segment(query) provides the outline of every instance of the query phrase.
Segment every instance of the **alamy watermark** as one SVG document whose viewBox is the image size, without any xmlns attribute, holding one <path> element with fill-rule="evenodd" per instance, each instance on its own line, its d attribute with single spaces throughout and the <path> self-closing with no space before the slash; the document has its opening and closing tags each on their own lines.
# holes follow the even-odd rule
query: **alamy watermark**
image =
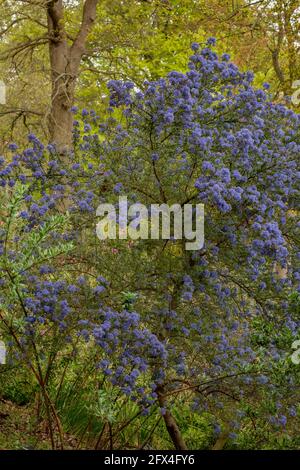
<svg viewBox="0 0 300 470">
<path fill-rule="evenodd" d="M 103 219 L 97 223 L 96 230 L 97 235 L 100 240 L 113 239 L 127 239 L 136 240 L 140 239 L 144 240 L 149 239 L 156 240 L 160 239 L 167 240 L 176 240 L 185 239 L 185 250 L 198 250 L 202 248 L 204 244 L 204 204 L 185 204 L 181 206 L 180 204 L 174 204 L 170 206 L 166 204 L 153 204 L 146 206 L 140 203 L 135 203 L 128 206 L 128 201 L 126 196 L 119 196 L 118 212 L 115 205 L 107 203 L 100 204 L 95 214 Z"/>
</svg>

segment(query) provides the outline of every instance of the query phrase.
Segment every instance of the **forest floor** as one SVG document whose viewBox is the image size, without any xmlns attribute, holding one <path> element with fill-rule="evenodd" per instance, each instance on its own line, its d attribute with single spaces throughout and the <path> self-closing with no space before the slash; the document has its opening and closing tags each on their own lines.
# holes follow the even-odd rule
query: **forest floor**
<svg viewBox="0 0 300 470">
<path fill-rule="evenodd" d="M 47 423 L 43 421 L 38 422 L 32 405 L 18 405 L 6 400 L 0 398 L 0 450 L 22 450 L 51 449 L 51 444 L 47 427 Z M 68 449 L 76 448 L 77 440 L 70 436 L 65 443 L 65 448 Z"/>
<path fill-rule="evenodd" d="M 39 442 L 39 448 L 49 449 L 49 439 L 46 430 L 43 430 L 43 425 L 37 425 L 32 415 L 32 408 L 27 405 L 23 406 L 17 405 L 9 401 L 1 399 L 0 404 L 0 450 L 13 450 L 17 449 L 21 450 L 32 449 L 36 448 L 36 443 Z"/>
</svg>

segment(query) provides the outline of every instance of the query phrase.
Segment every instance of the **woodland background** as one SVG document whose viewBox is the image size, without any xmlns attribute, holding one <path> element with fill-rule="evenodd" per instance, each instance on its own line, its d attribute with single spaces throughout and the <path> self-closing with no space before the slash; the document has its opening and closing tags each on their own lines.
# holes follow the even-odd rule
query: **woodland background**
<svg viewBox="0 0 300 470">
<path fill-rule="evenodd" d="M 108 82 L 112 80 L 132 81 L 136 89 L 143 89 L 145 81 L 158 80 L 173 71 L 186 72 L 192 44 L 198 43 L 204 47 L 208 38 L 217 38 L 213 49 L 220 55 L 227 53 L 242 72 L 254 71 L 254 89 L 270 84 L 269 92 L 273 102 L 299 112 L 298 102 L 290 98 L 300 87 L 300 0 L 84 0 L 0 0 L 0 79 L 6 84 L 6 104 L 0 104 L 0 154 L 12 159 L 11 152 L 28 147 L 28 133 L 33 147 L 24 158 L 27 170 L 32 153 L 37 162 L 43 152 L 40 142 L 55 144 L 57 153 L 66 164 L 68 152 L 73 148 L 73 114 L 70 109 L 75 106 L 81 111 L 84 123 L 76 124 L 83 133 L 100 126 L 94 115 L 104 119 L 109 102 Z M 39 326 L 36 342 L 31 344 L 29 366 L 37 367 L 38 373 L 30 375 L 26 366 L 14 361 L 0 368 L 0 448 L 9 449 L 45 448 L 142 449 L 188 448 L 193 449 L 256 449 L 299 448 L 299 399 L 291 395 L 287 375 L 299 389 L 297 367 L 286 362 L 274 367 L 274 386 L 270 393 L 251 388 L 249 407 L 245 405 L 246 422 L 241 426 L 237 441 L 231 417 L 233 411 L 239 412 L 235 396 L 225 398 L 224 417 L 216 424 L 214 412 L 191 410 L 189 397 L 183 394 L 167 416 L 162 396 L 158 407 L 147 417 L 116 387 L 107 386 L 92 360 L 93 353 L 83 344 L 78 356 L 67 348 L 54 321 L 44 335 L 43 326 Z M 106 270 L 114 281 L 108 305 L 117 310 L 123 307 L 130 317 L 136 299 L 136 278 L 146 293 L 138 306 L 146 312 L 141 322 L 146 322 L 147 313 L 159 297 L 147 292 L 146 278 L 151 257 L 144 246 L 135 258 L 123 250 L 117 263 L 109 246 L 102 252 L 88 231 L 95 221 L 84 216 L 76 218 L 82 240 L 74 257 L 58 251 L 51 271 L 44 267 L 41 275 L 71 281 L 77 272 L 95 277 Z M 274 314 L 270 322 L 264 319 L 251 323 L 255 347 L 260 351 L 272 335 L 288 357 L 291 352 L 292 328 L 277 339 L 277 318 Z M 175 259 L 174 273 L 195 267 L 180 253 L 165 252 L 164 259 L 156 249 L 152 256 L 162 274 L 158 296 L 165 292 L 166 265 Z M 22 198 L 11 181 L 7 192 L 1 190 L 1 230 Z M 266 294 L 246 277 L 238 279 L 241 301 L 244 280 L 248 291 L 250 309 L 260 294 L 266 302 L 273 297 L 273 284 Z M 289 300 L 291 313 L 299 316 L 299 294 L 288 290 L 278 296 Z M 16 289 L 11 289 L 7 295 L 7 311 L 1 319 L 5 327 L 13 306 L 18 302 Z M 72 170 L 92 168 L 93 160 L 81 149 L 77 155 L 78 160 Z M 21 305 L 8 329 L 13 335 L 24 328 Z M 145 172 L 138 182 L 152 195 L 157 191 Z M 57 219 L 49 220 L 49 234 L 53 223 L 70 228 L 71 222 L 64 220 L 59 207 Z M 105 279 L 98 281 L 100 285 L 91 284 L 89 294 L 100 293 L 107 287 Z M 88 295 L 82 294 L 79 316 L 90 306 Z M 271 423 L 267 421 L 260 410 L 264 404 L 275 417 Z M 18 219 L 8 223 L 22 239 L 25 231 L 19 230 Z M 188 275 L 186 279 L 187 298 L 192 297 L 194 287 Z M 272 260 L 266 263 L 268 280 L 272 278 L 274 264 Z M 286 124 L 282 117 L 284 132 L 291 138 L 290 129 L 296 121 Z M 274 401 L 272 393 L 280 389 L 283 405 Z M 281 407 L 288 409 L 296 421 L 290 424 Z M 107 159 L 118 170 L 118 160 L 112 152 Z M 23 244 L 33 253 L 34 236 Z M 182 309 L 189 321 L 190 310 L 184 299 Z M 172 193 L 174 184 L 172 178 L 166 182 L 167 192 Z M 296 246 L 296 239 L 289 234 L 289 246 Z M 187 339 L 183 341 L 188 355 L 191 349 Z M 1 267 L 4 273 L 11 260 L 7 259 Z M 221 224 L 222 218 L 216 210 L 216 224 Z M 231 260 L 224 258 L 230 269 L 235 273 Z M 88 198 L 82 202 L 84 209 L 92 202 Z M 6 243 L 15 249 L 14 241 L 6 238 Z M 264 375 L 260 379 L 263 387 L 268 380 Z M 160 326 L 154 325 L 153 331 L 160 334 Z M 98 191 L 108 191 L 105 182 Z M 223 308 L 216 307 L 217 314 L 223 315 Z M 287 270 L 278 274 L 285 279 Z M 37 199 L 35 188 L 30 196 Z M 295 212 L 289 217 L 293 225 Z M 214 241 L 215 234 L 213 229 L 210 234 Z M 253 367 L 260 366 L 258 358 Z M 117 193 L 116 185 L 110 193 Z"/>
</svg>

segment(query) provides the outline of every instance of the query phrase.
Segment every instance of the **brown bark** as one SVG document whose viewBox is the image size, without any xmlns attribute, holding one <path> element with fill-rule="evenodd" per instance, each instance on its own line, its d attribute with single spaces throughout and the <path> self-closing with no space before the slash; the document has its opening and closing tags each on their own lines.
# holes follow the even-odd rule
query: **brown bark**
<svg viewBox="0 0 300 470">
<path fill-rule="evenodd" d="M 227 441 L 229 436 L 229 432 L 227 431 L 225 431 L 219 436 L 212 448 L 212 450 L 222 450 L 224 447 Z"/>
<path fill-rule="evenodd" d="M 176 450 L 188 450 L 187 446 L 184 440 L 176 421 L 172 414 L 168 409 L 163 416 L 167 430 Z M 166 408 L 167 403 L 164 395 L 164 391 L 163 387 L 157 388 L 157 391 L 159 404 L 161 408 Z"/>
<path fill-rule="evenodd" d="M 52 0 L 47 2 L 47 17 L 49 37 L 49 48 L 51 71 L 52 92 L 51 101 L 51 107 L 49 119 L 49 123 L 50 141 L 55 144 L 60 153 L 64 153 L 72 147 L 72 126 L 73 118 L 70 110 L 74 102 L 74 96 L 76 83 L 79 73 L 80 62 L 85 52 L 86 40 L 96 18 L 96 10 L 99 0 L 86 0 L 84 4 L 81 25 L 78 33 L 74 40 L 70 42 L 67 36 L 64 24 L 64 11 L 63 0 Z"/>
</svg>

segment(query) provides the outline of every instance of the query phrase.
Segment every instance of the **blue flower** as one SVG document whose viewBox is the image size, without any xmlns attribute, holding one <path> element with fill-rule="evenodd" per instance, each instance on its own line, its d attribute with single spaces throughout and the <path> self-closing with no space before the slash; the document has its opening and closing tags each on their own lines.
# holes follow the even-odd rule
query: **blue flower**
<svg viewBox="0 0 300 470">
<path fill-rule="evenodd" d="M 207 39 L 207 45 L 213 46 L 216 45 L 216 38 L 212 37 L 211 37 Z"/>
</svg>

